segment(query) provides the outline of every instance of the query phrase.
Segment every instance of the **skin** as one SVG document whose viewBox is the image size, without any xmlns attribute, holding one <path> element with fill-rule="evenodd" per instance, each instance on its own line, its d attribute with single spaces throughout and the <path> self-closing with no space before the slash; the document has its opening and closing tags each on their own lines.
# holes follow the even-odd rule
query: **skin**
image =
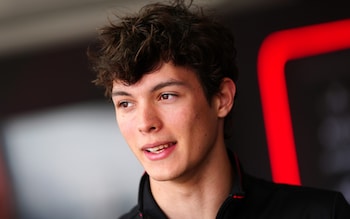
<svg viewBox="0 0 350 219">
<path fill-rule="evenodd" d="M 219 93 L 215 95 L 209 103 L 205 96 L 200 83 L 194 72 L 185 67 L 175 66 L 171 63 L 163 63 L 159 69 L 145 75 L 135 84 L 129 85 L 117 80 L 113 82 L 112 98 L 116 111 L 117 122 L 121 132 L 134 154 L 141 163 L 150 177 L 152 194 L 159 205 L 169 218 L 214 218 L 220 206 L 230 192 L 232 179 L 232 172 L 223 137 L 223 130 L 224 118 L 232 108 L 235 91 L 235 85 L 232 80 L 226 78 L 222 81 Z M 149 149 L 153 150 L 160 149 L 155 153 L 149 153 Z M 182 209 L 180 213 L 177 209 Z"/>
</svg>

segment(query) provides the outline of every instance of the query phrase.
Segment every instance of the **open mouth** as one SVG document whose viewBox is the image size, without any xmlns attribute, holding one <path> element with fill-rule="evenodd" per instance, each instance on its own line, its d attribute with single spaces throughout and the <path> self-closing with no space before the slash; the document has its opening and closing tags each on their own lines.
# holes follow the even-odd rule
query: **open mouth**
<svg viewBox="0 0 350 219">
<path fill-rule="evenodd" d="M 144 149 L 148 152 L 157 154 L 162 152 L 166 149 L 174 145 L 176 143 L 170 143 L 166 144 L 163 144 L 155 147 Z"/>
</svg>

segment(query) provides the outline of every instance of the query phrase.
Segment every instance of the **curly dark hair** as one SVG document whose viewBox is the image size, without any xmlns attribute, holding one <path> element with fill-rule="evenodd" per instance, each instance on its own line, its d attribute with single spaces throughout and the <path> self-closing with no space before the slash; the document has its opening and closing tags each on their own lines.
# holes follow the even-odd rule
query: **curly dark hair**
<svg viewBox="0 0 350 219">
<path fill-rule="evenodd" d="M 162 63 L 172 62 L 175 65 L 188 67 L 196 73 L 202 86 L 209 103 L 212 97 L 219 91 L 221 82 L 224 77 L 228 77 L 237 82 L 238 72 L 235 60 L 236 58 L 236 51 L 234 45 L 234 38 L 230 30 L 214 19 L 214 16 L 206 16 L 202 8 L 194 6 L 191 1 L 187 6 L 184 0 L 175 0 L 169 3 L 155 3 L 144 6 L 137 14 L 128 15 L 123 17 L 118 17 L 117 22 L 111 22 L 106 26 L 100 29 L 99 39 L 94 50 L 90 48 L 87 52 L 94 71 L 97 72 L 97 78 L 93 81 L 97 85 L 104 86 L 107 96 L 111 95 L 113 81 L 118 79 L 128 84 L 133 84 L 140 80 L 144 74 L 150 73 L 160 67 Z"/>
</svg>

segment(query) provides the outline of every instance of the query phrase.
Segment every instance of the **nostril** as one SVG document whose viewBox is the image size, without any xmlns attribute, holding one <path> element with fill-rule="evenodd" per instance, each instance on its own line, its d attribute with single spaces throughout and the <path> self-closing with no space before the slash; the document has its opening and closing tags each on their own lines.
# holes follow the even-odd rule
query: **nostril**
<svg viewBox="0 0 350 219">
<path fill-rule="evenodd" d="M 150 125 L 152 126 L 148 126 L 140 127 L 139 130 L 140 132 L 147 133 L 156 131 L 158 129 L 156 125 Z"/>
<path fill-rule="evenodd" d="M 161 125 L 161 121 L 159 117 L 158 116 L 157 111 L 149 104 L 138 108 L 140 109 L 138 116 L 138 128 L 140 132 L 145 133 L 151 132 L 155 132 L 160 129 Z"/>
</svg>

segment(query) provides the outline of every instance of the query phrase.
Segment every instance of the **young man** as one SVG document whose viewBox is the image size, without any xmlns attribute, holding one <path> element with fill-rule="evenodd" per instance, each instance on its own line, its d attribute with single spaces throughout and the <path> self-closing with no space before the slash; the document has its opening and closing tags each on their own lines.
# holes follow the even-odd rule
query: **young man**
<svg viewBox="0 0 350 219">
<path fill-rule="evenodd" d="M 89 54 L 97 74 L 96 84 L 105 86 L 107 95 L 111 97 L 115 107 L 117 121 L 121 131 L 131 149 L 146 171 L 140 182 L 138 205 L 121 218 L 199 218 L 203 219 L 222 218 L 280 219 L 295 218 L 319 219 L 326 218 L 350 219 L 350 208 L 340 193 L 285 185 L 279 185 L 257 179 L 243 173 L 234 154 L 228 150 L 225 144 L 225 138 L 229 132 L 230 117 L 236 93 L 237 68 L 234 61 L 236 55 L 232 33 L 224 27 L 203 14 L 199 8 L 192 10 L 182 0 L 167 4 L 156 3 L 145 6 L 138 14 L 122 17 L 117 23 L 113 23 L 101 29 L 99 50 Z"/>
</svg>

